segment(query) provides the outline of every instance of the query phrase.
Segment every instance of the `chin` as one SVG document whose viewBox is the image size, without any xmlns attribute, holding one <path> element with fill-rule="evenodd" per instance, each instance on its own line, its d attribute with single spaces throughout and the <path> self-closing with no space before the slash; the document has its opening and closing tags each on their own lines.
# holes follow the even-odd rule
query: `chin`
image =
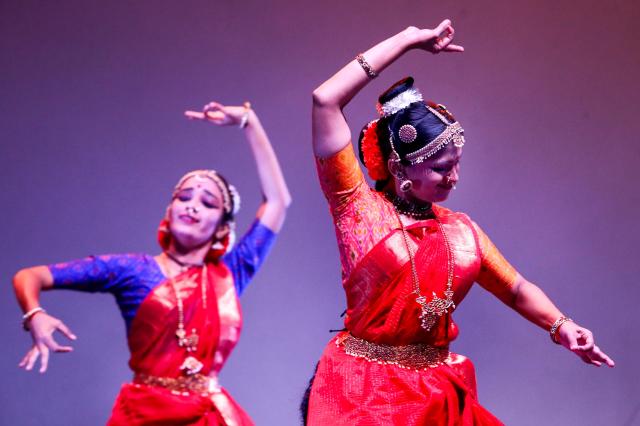
<svg viewBox="0 0 640 426">
<path fill-rule="evenodd" d="M 430 197 L 430 202 L 435 203 L 443 202 L 447 200 L 449 198 L 449 194 L 447 191 L 447 193 L 439 195 L 435 195 L 432 197 Z"/>
<path fill-rule="evenodd" d="M 206 238 L 200 235 L 195 235 L 189 232 L 181 232 L 177 230 L 172 232 L 172 236 L 181 247 L 188 250 L 196 249 L 203 246 L 209 242 L 211 238 Z"/>
</svg>

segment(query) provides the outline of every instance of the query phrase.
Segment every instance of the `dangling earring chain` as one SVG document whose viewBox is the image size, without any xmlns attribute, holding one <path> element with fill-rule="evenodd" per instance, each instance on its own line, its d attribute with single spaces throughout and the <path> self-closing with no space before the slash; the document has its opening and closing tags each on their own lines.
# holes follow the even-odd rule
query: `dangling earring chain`
<svg viewBox="0 0 640 426">
<path fill-rule="evenodd" d="M 408 234 L 398 211 L 395 210 L 396 215 L 399 220 L 404 240 L 410 259 L 414 289 L 413 293 L 417 295 L 415 301 L 421 306 L 421 313 L 419 317 L 421 322 L 421 326 L 425 331 L 430 331 L 440 317 L 447 313 L 449 309 L 455 309 L 455 304 L 452 299 L 454 294 L 452 289 L 455 259 L 449 240 L 440 219 L 436 216 L 435 219 L 444 240 L 447 252 L 448 268 L 447 284 L 444 293 L 445 299 L 439 298 L 434 291 L 432 300 L 427 303 L 420 290 L 419 276 L 418 276 L 414 253 L 409 244 Z"/>
</svg>

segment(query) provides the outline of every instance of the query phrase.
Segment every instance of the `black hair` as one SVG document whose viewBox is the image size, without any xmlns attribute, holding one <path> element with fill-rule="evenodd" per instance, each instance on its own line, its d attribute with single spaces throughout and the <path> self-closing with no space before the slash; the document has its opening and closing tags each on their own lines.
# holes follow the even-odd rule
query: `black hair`
<svg viewBox="0 0 640 426">
<path fill-rule="evenodd" d="M 387 162 L 392 151 L 390 139 L 390 134 L 393 134 L 393 147 L 400 157 L 401 163 L 405 165 L 410 164 L 406 160 L 406 155 L 416 151 L 431 142 L 445 130 L 447 125 L 427 108 L 427 105 L 436 110 L 451 123 L 455 122 L 454 118 L 443 106 L 424 102 L 418 101 L 395 113 L 379 119 L 377 127 L 377 133 L 378 141 L 385 163 Z M 382 105 L 404 92 L 413 88 L 414 82 L 413 77 L 406 77 L 393 85 L 380 95 L 378 102 Z M 417 130 L 417 137 L 414 141 L 409 143 L 401 142 L 399 135 L 400 128 L 408 123 Z M 364 155 L 362 149 L 362 141 L 367 124 L 360 133 L 359 142 L 359 152 L 360 160 L 364 164 Z M 376 181 L 375 190 L 381 191 L 388 182 L 388 180 Z"/>
</svg>

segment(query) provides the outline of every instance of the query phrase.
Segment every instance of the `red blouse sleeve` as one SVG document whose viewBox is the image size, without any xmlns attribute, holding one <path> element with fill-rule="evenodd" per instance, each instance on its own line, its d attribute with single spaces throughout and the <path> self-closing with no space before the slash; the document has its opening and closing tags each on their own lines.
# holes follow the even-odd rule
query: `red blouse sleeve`
<svg viewBox="0 0 640 426">
<path fill-rule="evenodd" d="M 481 269 L 476 281 L 484 288 L 502 300 L 508 299 L 518 274 L 514 267 L 506 260 L 489 238 L 474 221 L 473 225 L 478 238 L 479 249 L 481 258 Z"/>
<path fill-rule="evenodd" d="M 344 149 L 327 158 L 315 158 L 321 186 L 329 205 L 330 212 L 334 222 L 341 261 L 343 278 L 347 277 L 353 268 L 372 247 L 392 230 L 396 224 L 395 217 L 386 205 L 382 196 L 371 189 L 365 180 L 354 151 L 352 144 L 348 144 Z"/>
<path fill-rule="evenodd" d="M 345 148 L 330 157 L 324 158 L 316 157 L 316 164 L 321 187 L 327 199 L 332 212 L 339 210 L 352 200 L 358 191 L 368 188 L 351 143 L 349 143 Z"/>
</svg>

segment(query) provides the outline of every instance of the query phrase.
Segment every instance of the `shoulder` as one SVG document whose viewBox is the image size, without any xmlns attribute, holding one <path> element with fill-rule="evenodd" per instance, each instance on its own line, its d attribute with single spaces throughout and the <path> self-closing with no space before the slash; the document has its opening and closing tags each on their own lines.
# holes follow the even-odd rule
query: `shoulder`
<svg viewBox="0 0 640 426">
<path fill-rule="evenodd" d="M 468 228 L 472 232 L 476 234 L 479 228 L 475 222 L 471 219 L 469 215 L 463 212 L 451 210 L 451 209 L 438 205 L 434 204 L 433 209 L 438 218 L 439 218 L 446 223 L 451 224 L 455 224 L 464 228 Z"/>
<path fill-rule="evenodd" d="M 144 271 L 151 267 L 155 266 L 156 262 L 153 256 L 145 253 L 122 253 L 120 254 L 107 254 L 96 256 L 96 260 L 103 265 L 106 269 L 120 273 L 127 274 L 136 274 Z"/>
</svg>

